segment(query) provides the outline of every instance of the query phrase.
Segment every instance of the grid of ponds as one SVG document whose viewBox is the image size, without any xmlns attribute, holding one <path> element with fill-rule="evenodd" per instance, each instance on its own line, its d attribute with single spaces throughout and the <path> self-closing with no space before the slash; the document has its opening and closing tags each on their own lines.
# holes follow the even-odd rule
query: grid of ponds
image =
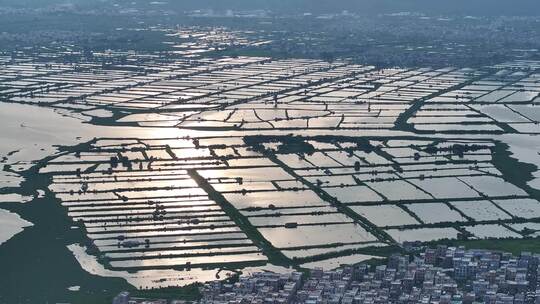
<svg viewBox="0 0 540 304">
<path fill-rule="evenodd" d="M 53 177 L 50 188 L 62 202 L 71 218 L 84 226 L 89 239 L 89 246 L 98 253 L 102 261 L 115 270 L 146 270 L 173 267 L 182 269 L 247 265 L 265 265 L 276 260 L 275 253 L 279 252 L 287 263 L 299 265 L 334 259 L 334 254 L 352 249 L 385 246 L 406 241 L 431 241 L 446 238 L 524 237 L 529 233 L 515 226 L 539 221 L 540 203 L 524 190 L 506 180 L 492 160 L 492 152 L 497 144 L 490 140 L 399 139 L 273 136 L 255 135 L 244 137 L 122 139 L 93 141 L 88 149 L 66 153 L 48 162 L 40 171 Z"/>
<path fill-rule="evenodd" d="M 67 147 L 39 169 L 40 173 L 51 177 L 50 189 L 87 238 L 83 245 L 109 271 L 120 273 L 147 272 L 157 286 L 167 270 L 191 271 L 196 276 L 210 270 L 215 271 L 280 266 L 308 267 L 369 258 L 381 248 L 409 241 L 432 241 L 447 239 L 519 238 L 539 236 L 540 208 L 537 191 L 507 172 L 516 163 L 498 135 L 530 135 L 538 133 L 540 78 L 538 62 L 518 61 L 482 68 L 404 68 L 382 69 L 339 60 L 332 63 L 305 59 L 275 60 L 257 57 L 217 58 L 162 58 L 152 55 L 96 53 L 100 61 L 71 63 L 39 60 L 31 57 L 0 58 L 0 98 L 7 102 L 35 104 L 60 109 L 96 124 L 131 126 L 140 129 L 176 130 L 186 132 L 198 130 L 192 137 L 137 136 L 132 131 L 124 137 L 98 138 L 76 147 Z M 85 251 L 74 247 L 79 259 Z"/>
</svg>

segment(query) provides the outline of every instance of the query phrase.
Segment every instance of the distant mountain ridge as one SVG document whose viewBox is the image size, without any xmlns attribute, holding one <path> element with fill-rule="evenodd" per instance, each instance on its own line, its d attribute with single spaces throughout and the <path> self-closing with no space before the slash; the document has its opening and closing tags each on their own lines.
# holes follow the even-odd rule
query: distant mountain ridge
<svg viewBox="0 0 540 304">
<path fill-rule="evenodd" d="M 167 2 L 161 6 L 177 10 L 213 9 L 218 10 L 251 10 L 260 9 L 271 10 L 278 13 L 300 13 L 305 12 L 320 13 L 336 13 L 346 10 L 356 13 L 375 14 L 410 11 L 432 14 L 489 15 L 540 15 L 540 0 L 161 0 L 157 1 L 149 0 L 139 1 L 134 5 L 142 8 L 150 6 L 152 2 Z M 63 4 L 74 4 L 81 7 L 91 7 L 111 5 L 115 3 L 131 6 L 132 0 L 0 0 L 0 6 L 27 7 L 44 7 Z"/>
</svg>

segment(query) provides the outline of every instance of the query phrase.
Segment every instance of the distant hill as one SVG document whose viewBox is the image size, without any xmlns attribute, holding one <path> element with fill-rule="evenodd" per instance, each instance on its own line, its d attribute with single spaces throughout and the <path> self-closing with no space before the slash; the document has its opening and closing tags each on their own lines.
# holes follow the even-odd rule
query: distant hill
<svg viewBox="0 0 540 304">
<path fill-rule="evenodd" d="M 207 9 L 224 10 L 230 9 L 239 10 L 267 9 L 277 12 L 296 12 L 331 13 L 346 10 L 357 13 L 375 14 L 408 11 L 420 12 L 432 14 L 490 15 L 540 15 L 540 0 L 138 0 L 136 5 L 147 6 L 152 2 L 167 2 L 164 6 L 172 9 L 181 10 Z M 4 5 L 20 7 L 43 7 L 54 5 L 71 3 L 82 7 L 91 6 L 110 5 L 114 3 L 129 5 L 133 0 L 0 0 L 0 6 Z"/>
<path fill-rule="evenodd" d="M 176 5 L 195 8 L 200 7 L 209 7 L 217 9 L 247 9 L 268 9 L 287 12 L 296 11 L 296 12 L 309 11 L 317 13 L 322 13 L 339 12 L 343 10 L 348 10 L 352 12 L 372 14 L 375 13 L 388 13 L 400 11 L 414 11 L 435 14 L 464 14 L 487 15 L 526 15 L 535 14 L 540 15 L 540 0 L 181 0 L 179 1 L 170 1 L 170 3 L 177 2 L 182 2 L 182 4 L 172 4 Z"/>
</svg>

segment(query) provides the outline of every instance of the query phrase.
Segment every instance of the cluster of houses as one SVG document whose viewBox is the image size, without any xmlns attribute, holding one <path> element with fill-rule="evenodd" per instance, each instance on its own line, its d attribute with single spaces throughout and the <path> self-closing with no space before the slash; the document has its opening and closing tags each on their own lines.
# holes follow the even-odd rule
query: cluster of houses
<svg viewBox="0 0 540 304">
<path fill-rule="evenodd" d="M 401 255 L 392 255 L 386 265 L 372 266 L 365 264 L 354 266 L 346 266 L 333 270 L 325 271 L 320 268 L 311 270 L 310 275 L 306 276 L 299 272 L 293 272 L 285 274 L 269 273 L 256 273 L 248 277 L 241 277 L 238 282 L 231 284 L 218 281 L 205 284 L 201 289 L 202 293 L 201 304 L 241 304 L 245 303 L 274 304 L 302 303 L 309 304 L 352 304 L 415 303 L 463 303 L 524 304 L 529 303 L 540 304 L 540 284 L 538 280 L 540 255 L 524 253 L 517 257 L 510 254 L 485 250 L 467 250 L 461 247 L 452 247 L 440 246 L 434 249 L 425 249 L 421 255 L 412 258 Z"/>
</svg>

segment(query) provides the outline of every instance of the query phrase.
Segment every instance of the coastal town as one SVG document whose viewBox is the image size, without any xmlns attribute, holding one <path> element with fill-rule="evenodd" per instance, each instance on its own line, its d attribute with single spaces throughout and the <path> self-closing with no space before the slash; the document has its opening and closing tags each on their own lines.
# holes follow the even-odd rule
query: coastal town
<svg viewBox="0 0 540 304">
<path fill-rule="evenodd" d="M 238 278 L 236 282 L 215 281 L 204 284 L 201 288 L 202 298 L 198 303 L 205 304 L 242 304 L 246 303 L 269 304 L 376 304 L 391 303 L 410 304 L 414 303 L 465 304 L 479 303 L 500 304 L 540 304 L 540 255 L 523 252 L 518 257 L 508 253 L 485 250 L 466 249 L 462 247 L 451 247 L 440 245 L 435 248 L 426 248 L 420 255 L 392 255 L 386 262 L 379 265 L 361 264 L 341 267 L 331 270 L 316 268 L 303 273 L 295 271 L 282 273 L 260 272 Z M 147 304 L 184 303 L 186 301 L 175 301 L 140 299 L 131 299 L 128 292 L 123 292 L 114 299 L 113 304 L 143 303 Z"/>
</svg>

